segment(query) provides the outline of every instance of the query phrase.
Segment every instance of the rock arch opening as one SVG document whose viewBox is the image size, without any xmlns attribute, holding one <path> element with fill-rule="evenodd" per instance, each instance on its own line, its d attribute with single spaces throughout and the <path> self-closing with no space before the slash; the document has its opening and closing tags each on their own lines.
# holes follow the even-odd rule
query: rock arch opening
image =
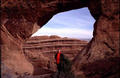
<svg viewBox="0 0 120 78">
<path fill-rule="evenodd" d="M 42 25 L 42 29 L 41 27 L 37 32 L 33 33 L 32 37 L 37 36 L 46 35 L 50 36 L 51 35 L 57 35 L 63 37 L 67 37 L 72 38 L 83 39 L 81 40 L 86 39 L 87 41 L 87 39 L 89 40 L 94 36 L 92 35 L 93 31 L 93 26 L 95 22 L 95 20 L 90 13 L 87 7 L 79 9 L 63 12 L 61 13 L 59 13 L 55 15 L 43 26 Z"/>
<path fill-rule="evenodd" d="M 54 64 L 55 60 L 54 57 L 59 48 L 60 49 L 64 55 L 68 57 L 68 59 L 72 61 L 77 54 L 86 46 L 93 36 L 92 34 L 93 32 L 93 26 L 95 22 L 95 20 L 91 15 L 87 7 L 79 9 L 64 12 L 60 13 L 59 13 L 54 16 L 43 26 L 27 40 L 24 46 L 24 51 L 30 61 L 32 61 L 32 63 L 34 66 L 34 75 L 44 74 L 48 71 L 40 72 L 46 69 L 52 72 L 56 71 L 56 65 Z M 42 59 L 44 60 L 44 62 L 40 61 Z M 41 64 L 41 68 L 39 70 L 39 68 Z M 49 64 L 49 70 L 47 67 Z M 39 60 L 39 61 L 35 61 L 35 60 Z"/>
</svg>

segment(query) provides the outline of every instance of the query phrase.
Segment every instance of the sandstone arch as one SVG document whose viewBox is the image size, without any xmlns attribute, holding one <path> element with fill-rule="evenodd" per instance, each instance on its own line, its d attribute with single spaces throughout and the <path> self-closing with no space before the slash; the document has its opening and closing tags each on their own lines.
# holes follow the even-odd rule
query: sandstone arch
<svg viewBox="0 0 120 78">
<path fill-rule="evenodd" d="M 73 0 L 29 0 L 31 1 L 25 0 L 2 0 L 1 9 L 2 10 L 1 15 L 2 13 L 1 20 L 1 44 L 2 56 L 2 60 L 8 67 L 13 69 L 14 71 L 22 73 L 24 72 L 28 72 L 32 73 L 32 65 L 28 62 L 27 61 L 24 56 L 21 48 L 24 41 L 26 39 L 30 37 L 34 30 L 34 25 L 37 21 L 37 23 L 40 27 L 44 24 L 55 14 L 60 12 L 84 7 L 88 7 L 92 15 L 96 20 L 96 22 L 94 26 L 94 36 L 93 38 L 86 48 L 79 53 L 74 60 L 74 67 L 79 67 L 83 61 L 89 62 L 104 58 L 115 57 L 120 56 L 119 51 L 119 26 L 119 0 Z M 27 67 L 24 69 L 25 64 Z M 19 54 L 17 55 L 13 55 L 17 53 Z M 18 60 L 19 62 L 19 63 L 17 62 Z M 21 65 L 21 67 L 18 66 Z M 9 65 L 10 63 L 10 67 Z"/>
</svg>

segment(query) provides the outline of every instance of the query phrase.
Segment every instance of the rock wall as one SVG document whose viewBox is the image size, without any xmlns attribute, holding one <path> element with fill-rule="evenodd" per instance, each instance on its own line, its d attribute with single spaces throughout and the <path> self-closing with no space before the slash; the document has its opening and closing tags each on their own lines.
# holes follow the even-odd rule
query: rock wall
<svg viewBox="0 0 120 78">
<path fill-rule="evenodd" d="M 72 60 L 78 53 L 78 52 L 86 46 L 88 42 L 86 41 L 76 39 L 68 38 L 62 38 L 58 36 L 40 36 L 36 37 L 32 37 L 25 42 L 23 46 L 23 48 L 25 55 L 28 59 L 33 64 L 34 68 L 34 75 L 46 74 L 45 73 L 47 72 L 43 73 L 43 71 L 41 72 L 39 71 L 44 70 L 47 69 L 45 70 L 56 72 L 55 55 L 58 51 L 60 49 L 63 54 L 70 60 Z M 42 69 L 39 69 L 40 68 Z"/>
<path fill-rule="evenodd" d="M 119 78 L 120 76 L 120 72 L 119 74 L 120 65 L 119 67 L 120 63 L 119 60 L 120 62 L 120 57 L 113 57 L 115 58 L 111 57 L 111 58 L 103 59 L 98 60 L 88 64 L 84 64 L 81 66 L 81 70 L 84 71 L 85 76 L 87 77 L 85 78 Z"/>
<path fill-rule="evenodd" d="M 76 72 L 77 69 L 78 73 L 80 71 L 79 69 L 80 65 L 86 61 L 86 63 L 88 62 L 92 62 L 99 59 L 105 59 L 111 57 L 120 57 L 119 48 L 119 30 L 120 27 L 119 22 L 119 0 L 72 0 L 29 0 L 31 1 L 25 0 L 2 0 L 1 3 L 1 29 L 1 42 L 2 58 L 2 62 L 7 66 L 10 68 L 14 69 L 14 71 L 20 72 L 21 71 L 22 73 L 27 71 L 28 72 L 32 72 L 32 67 L 30 63 L 26 60 L 23 54 L 23 52 L 21 48 L 22 44 L 23 43 L 25 39 L 29 38 L 33 32 L 37 28 L 35 24 L 37 24 L 41 27 L 55 14 L 59 12 L 66 11 L 73 9 L 81 8 L 84 7 L 88 7 L 92 15 L 96 20 L 95 24 L 94 25 L 94 29 L 93 38 L 85 49 L 82 50 L 82 55 L 81 52 L 78 54 L 74 60 L 74 62 L 73 66 Z M 26 65 L 28 67 L 23 67 Z"/>
<path fill-rule="evenodd" d="M 15 72 L 17 72 L 21 74 L 21 73 L 25 72 L 29 72 L 31 75 L 33 71 L 33 67 L 32 64 L 27 61 L 26 58 L 23 53 L 22 47 L 22 43 L 20 42 L 24 42 L 23 41 L 15 39 L 8 31 L 4 26 L 1 26 L 2 30 L 1 31 L 1 58 L 2 62 L 4 65 L 5 66 L 9 69 Z"/>
<path fill-rule="evenodd" d="M 101 59 L 105 59 L 111 57 L 120 57 L 119 48 L 119 44 L 117 43 L 120 43 L 119 26 L 120 28 L 119 19 L 119 1 L 117 0 L 108 0 L 106 1 L 104 0 L 99 1 L 101 2 L 101 9 L 101 13 L 99 17 L 96 21 L 94 25 L 94 34 L 93 32 L 94 37 L 93 38 L 86 48 L 83 51 L 82 49 L 82 54 L 78 54 L 78 55 L 74 60 L 74 64 L 77 66 L 79 66 L 83 61 L 90 62 Z M 82 57 L 81 61 L 80 62 L 76 62 L 81 58 Z M 90 11 L 92 11 L 91 9 Z"/>
<path fill-rule="evenodd" d="M 31 52 L 33 51 L 34 53 L 37 52 L 43 53 L 44 55 L 50 58 L 51 56 L 47 55 L 50 53 L 52 56 L 52 57 L 54 57 L 53 55 L 60 49 L 61 51 L 62 52 L 70 59 L 72 60 L 76 55 L 77 53 L 78 55 L 78 52 L 86 46 L 88 42 L 86 41 L 76 39 L 68 38 L 57 37 L 49 36 L 45 36 L 43 37 L 47 37 L 45 38 L 42 37 L 44 36 L 39 36 L 37 37 L 32 37 L 26 41 L 24 45 L 23 46 L 24 51 L 26 52 L 29 51 L 27 52 L 31 51 Z M 55 58 L 51 59 L 54 60 L 54 59 Z"/>
</svg>

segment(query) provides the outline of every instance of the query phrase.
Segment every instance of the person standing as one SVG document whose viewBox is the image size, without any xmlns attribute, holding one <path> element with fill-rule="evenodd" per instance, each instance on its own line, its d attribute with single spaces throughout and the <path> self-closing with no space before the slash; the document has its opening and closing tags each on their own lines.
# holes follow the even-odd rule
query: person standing
<svg viewBox="0 0 120 78">
<path fill-rule="evenodd" d="M 60 50 L 55 54 L 56 63 L 58 72 L 57 78 L 61 78 L 59 77 L 64 76 L 66 78 L 74 78 L 72 76 L 70 77 L 67 76 L 71 75 L 71 63 L 69 59 L 68 61 L 68 58 L 63 55 L 65 54 L 62 54 Z"/>
</svg>

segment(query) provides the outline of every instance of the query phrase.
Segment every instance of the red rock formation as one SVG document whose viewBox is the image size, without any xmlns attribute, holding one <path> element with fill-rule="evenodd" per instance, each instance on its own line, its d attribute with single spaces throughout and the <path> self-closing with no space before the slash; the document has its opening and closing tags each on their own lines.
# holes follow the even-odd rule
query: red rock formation
<svg viewBox="0 0 120 78">
<path fill-rule="evenodd" d="M 87 78 L 119 78 L 120 76 L 120 71 L 119 73 L 120 66 L 120 64 L 119 60 L 120 62 L 120 57 L 115 57 L 113 58 L 103 59 L 95 61 L 91 63 L 85 64 L 82 66 L 81 65 L 81 70 L 83 70 L 85 75 L 86 75 Z"/>
<path fill-rule="evenodd" d="M 43 73 L 43 71 L 41 73 L 40 70 L 43 70 L 49 69 L 50 72 L 50 70 L 52 71 L 56 71 L 55 59 L 55 55 L 59 49 L 60 49 L 63 54 L 71 60 L 75 57 L 82 48 L 86 46 L 88 42 L 86 41 L 84 41 L 76 39 L 66 38 L 62 38 L 58 36 L 40 36 L 36 37 L 32 37 L 26 41 L 24 45 L 23 46 L 24 51 L 25 55 L 31 62 L 34 66 L 34 74 L 36 75 L 40 74 L 44 74 L 47 72 Z"/>
<path fill-rule="evenodd" d="M 81 63 L 90 62 L 101 59 L 105 59 L 111 57 L 118 57 L 116 56 L 120 57 L 119 48 L 119 44 L 117 43 L 120 43 L 119 28 L 120 27 L 119 20 L 119 1 L 117 0 L 101 0 L 101 5 L 98 5 L 102 8 L 98 10 L 101 11 L 100 17 L 96 20 L 94 27 L 94 34 L 93 32 L 94 37 L 93 38 L 88 45 L 83 51 L 82 49 L 82 54 L 79 54 L 74 60 L 74 64 L 77 68 L 78 65 L 79 67 Z M 95 11 L 93 10 L 89 10 L 92 11 L 91 13 Z M 96 6 L 90 6 L 93 8 Z M 79 60 L 82 56 L 82 58 L 79 62 Z"/>
<path fill-rule="evenodd" d="M 23 41 L 16 40 L 8 31 L 4 26 L 1 26 L 2 30 L 1 31 L 1 42 L 2 40 L 1 45 L 1 52 L 2 50 L 1 54 L 2 60 L 1 58 L 3 64 L 4 63 L 7 68 L 15 72 L 24 73 L 22 72 L 27 72 L 32 73 L 33 69 L 33 68 L 32 64 L 27 61 L 23 53 L 22 49 L 22 45 L 21 42 Z"/>
<path fill-rule="evenodd" d="M 2 62 L 6 64 L 6 66 L 7 66 L 13 69 L 18 72 L 24 72 L 26 71 L 31 72 L 33 71 L 29 68 L 32 68 L 31 64 L 26 60 L 21 49 L 22 41 L 27 38 L 30 37 L 34 30 L 32 29 L 37 28 L 35 24 L 37 21 L 37 23 L 40 27 L 44 24 L 55 14 L 59 12 L 85 7 L 88 7 L 92 15 L 96 20 L 94 27 L 94 34 L 93 38 L 88 45 L 83 51 L 78 54 L 74 60 L 74 65 L 73 65 L 78 72 L 80 71 L 79 68 L 82 63 L 87 62 L 91 62 L 99 59 L 103 59 L 111 57 L 116 57 L 116 56 L 120 57 L 119 48 L 119 29 L 120 25 L 119 24 L 119 0 L 29 0 L 31 1 L 25 0 L 2 0 L 1 7 L 1 20 L 2 27 L 1 25 L 1 40 L 2 58 Z M 22 55 L 22 59 L 21 57 Z M 15 66 L 15 70 L 14 68 Z"/>
</svg>

